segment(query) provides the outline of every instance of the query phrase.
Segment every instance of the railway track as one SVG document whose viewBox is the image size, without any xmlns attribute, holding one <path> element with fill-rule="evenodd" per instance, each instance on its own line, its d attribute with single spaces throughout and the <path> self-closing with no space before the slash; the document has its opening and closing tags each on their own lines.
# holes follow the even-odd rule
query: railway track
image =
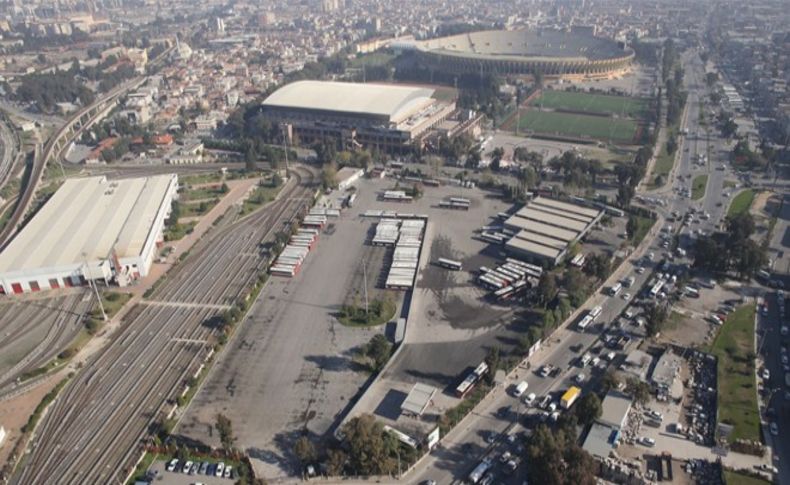
<svg viewBox="0 0 790 485">
<path fill-rule="evenodd" d="M 121 330 L 107 346 L 85 366 L 55 401 L 42 421 L 30 445 L 30 453 L 12 482 L 21 484 L 54 483 L 117 483 L 125 479 L 140 451 L 149 428 L 205 360 L 211 347 L 199 342 L 210 342 L 215 331 L 208 323 L 221 314 L 219 310 L 207 306 L 163 305 L 139 305 L 131 310 Z M 281 197 L 265 208 L 207 235 L 184 262 L 175 269 L 150 298 L 159 302 L 229 304 L 241 296 L 267 261 L 260 254 L 260 243 L 272 241 L 276 233 L 312 202 L 313 173 L 305 169 L 295 169 L 296 175 L 282 191 Z"/>
</svg>

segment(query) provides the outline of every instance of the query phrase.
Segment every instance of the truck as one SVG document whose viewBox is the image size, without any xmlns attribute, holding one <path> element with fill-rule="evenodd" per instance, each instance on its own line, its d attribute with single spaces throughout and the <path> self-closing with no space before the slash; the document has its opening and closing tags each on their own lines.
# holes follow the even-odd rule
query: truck
<svg viewBox="0 0 790 485">
<path fill-rule="evenodd" d="M 562 396 L 560 402 L 562 408 L 567 410 L 571 407 L 581 394 L 581 389 L 575 386 L 571 386 Z"/>
<path fill-rule="evenodd" d="M 481 461 L 469 475 L 469 481 L 473 484 L 479 483 L 483 476 L 492 466 L 492 462 L 490 458 L 486 458 Z"/>
<path fill-rule="evenodd" d="M 519 397 L 524 394 L 524 393 L 528 388 L 528 383 L 525 381 L 521 381 L 515 388 L 513 393 L 515 397 Z"/>
</svg>

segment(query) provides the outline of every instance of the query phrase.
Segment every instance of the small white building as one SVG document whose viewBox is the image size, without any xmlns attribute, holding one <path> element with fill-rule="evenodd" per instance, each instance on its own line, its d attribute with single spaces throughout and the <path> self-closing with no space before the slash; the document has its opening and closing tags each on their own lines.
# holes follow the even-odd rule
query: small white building
<svg viewBox="0 0 790 485">
<path fill-rule="evenodd" d="M 177 174 L 168 174 L 148 177 L 117 180 L 109 180 L 105 177 L 68 179 L 0 254 L 0 294 L 15 294 L 82 285 L 89 279 L 115 283 L 124 286 L 133 280 L 146 276 L 156 255 L 158 246 L 163 240 L 163 229 L 178 187 Z"/>
<path fill-rule="evenodd" d="M 360 178 L 361 178 L 364 173 L 364 169 L 353 167 L 343 167 L 338 171 L 337 175 L 338 189 L 342 191 L 349 187 Z"/>
</svg>

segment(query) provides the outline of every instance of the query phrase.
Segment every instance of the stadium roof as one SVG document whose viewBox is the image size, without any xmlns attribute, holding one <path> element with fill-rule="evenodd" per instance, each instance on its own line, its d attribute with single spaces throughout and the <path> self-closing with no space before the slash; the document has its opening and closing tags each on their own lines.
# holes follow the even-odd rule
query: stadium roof
<svg viewBox="0 0 790 485">
<path fill-rule="evenodd" d="M 142 251 L 160 207 L 176 175 L 161 175 L 149 177 L 109 181 L 104 177 L 96 177 L 66 180 L 35 216 L 10 243 L 0 255 L 0 273 L 15 271 L 63 266 L 88 261 L 103 260 L 109 257 L 113 247 L 120 258 L 140 255 Z"/>
<path fill-rule="evenodd" d="M 587 33 L 576 31 L 570 32 L 551 29 L 542 30 L 480 31 L 427 40 L 415 43 L 418 49 L 451 56 L 508 60 L 578 60 L 597 60 L 617 58 L 630 54 L 631 50 L 625 51 L 613 40 L 594 36 Z"/>
<path fill-rule="evenodd" d="M 368 84 L 322 81 L 298 81 L 281 87 L 262 102 L 264 107 L 272 107 L 313 110 L 385 117 L 389 122 L 399 122 L 433 101 L 434 89 L 417 87 L 376 84 Z"/>
</svg>

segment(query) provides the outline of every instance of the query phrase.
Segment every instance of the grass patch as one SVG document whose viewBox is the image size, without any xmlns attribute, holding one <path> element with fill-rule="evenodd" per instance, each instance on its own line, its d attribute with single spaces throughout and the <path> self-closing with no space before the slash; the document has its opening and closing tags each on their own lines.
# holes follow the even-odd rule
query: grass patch
<svg viewBox="0 0 790 485">
<path fill-rule="evenodd" d="M 755 196 L 754 190 L 750 189 L 745 189 L 737 194 L 732 200 L 727 212 L 727 216 L 734 216 L 748 211 L 751 206 Z"/>
<path fill-rule="evenodd" d="M 360 68 L 364 66 L 383 66 L 389 64 L 395 57 L 394 55 L 383 52 L 375 52 L 370 54 L 360 55 L 350 61 L 350 68 Z"/>
<path fill-rule="evenodd" d="M 763 479 L 728 470 L 724 470 L 724 481 L 725 485 L 771 485 L 770 481 Z"/>
<path fill-rule="evenodd" d="M 205 173 L 203 174 L 198 174 L 181 177 L 179 177 L 179 185 L 181 186 L 194 185 L 205 184 L 223 181 L 225 178 L 222 173 L 218 172 Z"/>
<path fill-rule="evenodd" d="M 45 170 L 42 176 L 42 181 L 50 181 L 64 179 L 81 173 L 82 168 L 73 166 L 67 163 L 61 165 L 55 162 L 51 162 L 46 165 Z"/>
<path fill-rule="evenodd" d="M 439 419 L 439 425 L 442 435 L 445 435 L 463 419 L 466 415 L 470 413 L 479 402 L 487 395 L 491 388 L 482 381 L 463 399 L 461 403 L 445 412 Z"/>
<path fill-rule="evenodd" d="M 131 485 L 138 481 L 145 481 L 147 477 L 146 476 L 148 470 L 153 464 L 157 460 L 158 454 L 153 454 L 146 451 L 143 456 L 141 460 L 136 467 L 132 476 L 126 483 Z"/>
<path fill-rule="evenodd" d="M 14 207 L 13 205 L 9 205 L 6 209 L 1 211 L 0 214 L 0 230 L 2 230 L 8 222 L 10 219 L 13 213 Z"/>
<path fill-rule="evenodd" d="M 179 195 L 179 200 L 186 202 L 205 199 L 214 199 L 227 193 L 229 190 L 224 184 L 213 187 L 205 187 L 183 190 Z"/>
<path fill-rule="evenodd" d="M 131 298 L 132 294 L 128 293 L 107 291 L 101 293 L 102 303 L 108 318 L 112 318 Z"/>
<path fill-rule="evenodd" d="M 729 180 L 725 180 L 723 183 L 723 188 L 735 188 L 737 184 L 736 182 Z"/>
<path fill-rule="evenodd" d="M 20 190 L 21 183 L 21 179 L 16 177 L 7 181 L 7 182 L 0 190 L 0 198 L 7 200 L 18 195 Z"/>
<path fill-rule="evenodd" d="M 197 224 L 198 223 L 194 221 L 186 223 L 180 223 L 173 225 L 167 225 L 164 232 L 164 238 L 165 242 L 177 241 L 181 239 L 192 232 Z"/>
<path fill-rule="evenodd" d="M 760 441 L 760 420 L 756 394 L 754 342 L 754 324 L 755 304 L 743 305 L 730 315 L 720 329 L 709 351 L 718 357 L 718 421 L 733 425 L 734 429 L 728 440 L 732 443 L 739 439 Z"/>
<path fill-rule="evenodd" d="M 258 186 L 243 203 L 241 211 L 241 216 L 246 215 L 256 210 L 274 199 L 282 188 L 284 184 L 281 184 L 276 187 L 270 185 Z"/>
<path fill-rule="evenodd" d="M 396 309 L 395 303 L 391 299 L 387 298 L 383 300 L 375 299 L 369 302 L 369 310 L 366 315 L 364 306 L 342 305 L 338 319 L 341 324 L 352 327 L 371 327 L 380 325 L 389 321 L 394 317 Z"/>
<path fill-rule="evenodd" d="M 180 209 L 180 217 L 194 217 L 203 216 L 219 203 L 219 199 L 213 199 L 202 201 L 198 203 L 191 203 L 181 204 Z"/>
<path fill-rule="evenodd" d="M 692 200 L 698 200 L 704 197 L 708 180 L 708 174 L 704 174 L 702 175 L 698 175 L 693 179 L 692 184 Z"/>
<path fill-rule="evenodd" d="M 636 229 L 631 236 L 630 240 L 632 245 L 638 246 L 641 242 L 646 236 L 652 227 L 655 222 L 652 218 L 635 215 L 636 220 L 637 224 Z"/>
<path fill-rule="evenodd" d="M 655 162 L 652 175 L 651 188 L 658 188 L 662 186 L 667 182 L 669 174 L 674 166 L 677 151 L 672 154 L 668 153 L 666 142 L 661 147 L 659 154 Z M 672 125 L 668 130 L 668 137 L 673 136 L 677 137 L 678 130 L 677 125 Z"/>
<path fill-rule="evenodd" d="M 635 136 L 638 126 L 635 121 L 626 119 L 606 118 L 595 116 L 555 112 L 545 112 L 532 109 L 521 112 L 519 120 L 519 131 L 523 132 L 530 131 L 538 133 L 571 137 L 595 139 L 623 143 L 631 143 Z"/>
<path fill-rule="evenodd" d="M 642 118 L 648 107 L 647 100 L 640 98 L 568 91 L 544 91 L 539 98 L 533 100 L 531 104 L 547 108 L 578 111 L 592 113 L 617 115 L 632 118 Z"/>
</svg>

